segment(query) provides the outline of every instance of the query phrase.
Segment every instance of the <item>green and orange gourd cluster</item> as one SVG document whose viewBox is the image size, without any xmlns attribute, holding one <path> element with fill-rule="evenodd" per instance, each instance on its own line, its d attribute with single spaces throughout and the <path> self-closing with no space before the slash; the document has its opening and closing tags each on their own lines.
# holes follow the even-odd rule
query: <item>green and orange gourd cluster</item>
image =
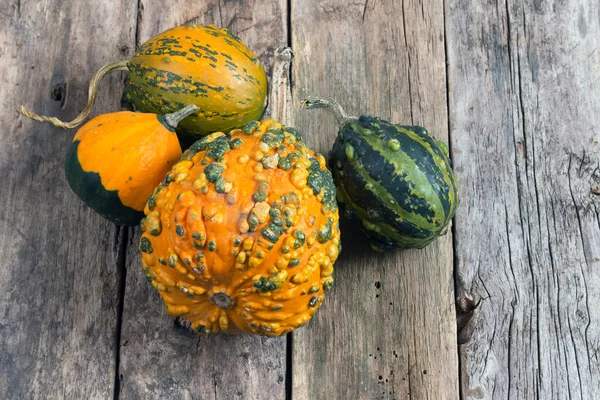
<svg viewBox="0 0 600 400">
<path fill-rule="evenodd" d="M 124 112 L 101 115 L 86 123 L 75 136 L 65 169 L 70 186 L 86 204 L 115 224 L 138 225 L 143 214 L 143 205 L 138 199 L 146 199 L 168 170 L 181 154 L 181 144 L 187 145 L 209 133 L 236 128 L 261 117 L 266 106 L 267 80 L 264 68 L 253 53 L 234 35 L 227 29 L 218 29 L 214 26 L 197 26 L 191 25 L 173 28 L 150 39 L 141 46 L 132 59 L 111 63 L 101 68 L 93 78 L 90 85 L 89 101 L 84 111 L 71 122 L 64 122 L 54 118 L 40 116 L 20 108 L 21 113 L 36 120 L 52 123 L 63 128 L 75 128 L 90 114 L 96 94 L 98 82 L 108 73 L 121 70 L 128 71 L 124 95 L 138 113 Z M 165 126 L 163 116 L 177 112 L 187 106 L 196 107 L 170 126 L 159 127 L 158 122 Z M 151 143 L 164 141 L 165 149 Z M 176 128 L 178 140 L 172 132 Z"/>
<path fill-rule="evenodd" d="M 88 106 L 72 123 L 20 110 L 25 116 L 65 128 L 77 127 L 90 113 L 99 79 L 115 70 L 128 70 L 124 95 L 137 112 L 119 112 L 97 116 L 77 131 L 64 166 L 70 187 L 86 204 L 113 223 L 141 226 L 142 234 L 139 245 L 144 273 L 163 299 L 166 310 L 198 333 L 251 333 L 269 336 L 283 335 L 307 323 L 323 303 L 325 293 L 332 288 L 334 264 L 341 252 L 338 201 L 345 215 L 359 222 L 377 252 L 394 248 L 423 247 L 445 232 L 458 204 L 457 185 L 444 144 L 433 139 L 423 128 L 394 125 L 373 117 L 348 117 L 332 99 L 313 97 L 304 101 L 307 108 L 327 107 L 334 112 L 340 124 L 339 134 L 329 156 L 330 173 L 325 157 L 311 151 L 297 131 L 272 120 L 260 120 L 266 107 L 267 81 L 264 69 L 253 53 L 232 32 L 212 26 L 181 26 L 162 33 L 144 43 L 132 59 L 104 66 L 91 81 Z"/>
</svg>

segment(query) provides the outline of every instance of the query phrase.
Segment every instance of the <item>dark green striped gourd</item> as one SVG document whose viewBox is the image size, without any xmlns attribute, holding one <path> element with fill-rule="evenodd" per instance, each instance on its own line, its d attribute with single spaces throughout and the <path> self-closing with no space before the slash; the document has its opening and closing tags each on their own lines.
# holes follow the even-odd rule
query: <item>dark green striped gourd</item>
<svg viewBox="0 0 600 400">
<path fill-rule="evenodd" d="M 348 117 L 336 102 L 328 98 L 310 97 L 302 103 L 308 108 L 326 108 L 333 111 L 340 125 L 339 133 L 329 155 L 329 162 L 337 187 L 337 197 L 347 217 L 360 221 L 375 250 L 380 251 L 395 248 L 423 248 L 441 235 L 445 234 L 459 202 L 457 180 L 452 170 L 448 156 L 447 144 L 435 140 L 423 127 L 396 125 L 372 116 Z"/>
</svg>

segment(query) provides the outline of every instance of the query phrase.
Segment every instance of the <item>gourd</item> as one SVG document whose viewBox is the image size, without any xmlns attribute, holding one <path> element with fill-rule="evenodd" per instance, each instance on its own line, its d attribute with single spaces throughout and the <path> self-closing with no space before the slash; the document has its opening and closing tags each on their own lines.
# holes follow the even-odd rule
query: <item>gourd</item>
<svg viewBox="0 0 600 400">
<path fill-rule="evenodd" d="M 341 249 L 338 211 L 333 180 L 323 156 L 316 154 L 305 145 L 297 131 L 270 120 L 250 122 L 241 129 L 232 130 L 228 135 L 218 132 L 205 137 L 190 147 L 148 199 L 141 227 L 143 232 L 139 244 L 145 274 L 162 298 L 167 311 L 199 333 L 251 333 L 270 336 L 283 335 L 308 322 L 321 305 L 333 282 L 333 266 Z"/>
<path fill-rule="evenodd" d="M 373 116 L 349 117 L 338 103 L 328 98 L 312 96 L 302 102 L 306 108 L 325 108 L 333 112 L 339 124 L 339 133 L 329 154 L 329 162 L 337 188 L 337 197 L 347 216 L 360 222 L 364 231 L 371 240 L 371 247 L 378 251 L 396 248 L 423 248 L 439 236 L 445 233 L 459 203 L 458 184 L 447 155 L 448 149 L 447 144 L 435 140 L 423 127 L 395 125 Z"/>
<path fill-rule="evenodd" d="M 197 109 L 195 105 L 189 105 L 174 113 L 163 116 L 149 113 L 138 113 L 127 111 L 104 114 L 92 119 L 79 129 L 74 137 L 65 161 L 65 172 L 68 183 L 75 194 L 87 205 L 101 215 L 115 224 L 130 225 L 137 225 L 144 216 L 143 211 L 147 198 L 181 156 L 181 148 L 174 129 L 182 119 Z"/>
<path fill-rule="evenodd" d="M 108 73 L 119 70 L 129 70 L 125 87 L 125 97 L 137 111 L 161 114 L 171 113 L 188 104 L 195 104 L 199 110 L 180 123 L 178 132 L 183 140 L 195 139 L 212 132 L 229 130 L 261 117 L 264 111 L 267 91 L 267 80 L 264 68 L 256 57 L 240 40 L 227 29 L 219 29 L 212 25 L 206 26 L 189 25 L 170 29 L 150 39 L 141 46 L 132 59 L 108 64 L 100 69 L 91 81 L 88 104 L 82 113 L 71 122 L 63 122 L 55 118 L 43 117 L 20 108 L 21 113 L 31 118 L 44 122 L 49 122 L 64 128 L 75 128 L 88 116 L 94 101 L 99 80 Z"/>
</svg>

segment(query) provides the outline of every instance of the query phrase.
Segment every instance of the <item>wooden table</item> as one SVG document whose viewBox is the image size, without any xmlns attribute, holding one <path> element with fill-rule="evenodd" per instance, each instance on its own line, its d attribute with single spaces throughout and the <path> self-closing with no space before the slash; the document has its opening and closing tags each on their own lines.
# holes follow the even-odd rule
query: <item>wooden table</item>
<svg viewBox="0 0 600 400">
<path fill-rule="evenodd" d="M 176 1 L 8 0 L 0 3 L 0 177 L 0 389 L 0 399 L 285 399 L 501 399 L 596 399 L 600 394 L 600 180 L 598 141 L 600 126 L 600 6 L 597 1 L 581 0 L 354 0 L 230 0 Z M 161 307 L 158 295 L 144 280 L 137 248 L 139 231 L 115 227 L 86 208 L 68 188 L 61 167 L 73 134 L 19 117 L 15 110 L 22 103 L 39 112 L 69 120 L 84 106 L 89 78 L 104 63 L 131 57 L 141 42 L 170 27 L 191 23 L 224 25 L 239 35 L 271 70 L 274 48 L 291 45 L 295 54 L 292 70 L 293 123 L 316 149 L 326 154 L 337 132 L 332 118 L 320 111 L 300 111 L 298 102 L 308 94 L 330 95 L 340 100 L 351 114 L 368 113 L 399 123 L 424 125 L 438 138 L 449 142 L 454 167 L 460 181 L 461 202 L 451 232 L 424 250 L 377 255 L 369 250 L 360 231 L 343 224 L 343 254 L 336 266 L 336 286 L 311 324 L 283 338 L 216 336 L 200 337 L 176 326 Z M 93 114 L 120 110 L 124 75 L 116 74 L 104 80 Z"/>
</svg>

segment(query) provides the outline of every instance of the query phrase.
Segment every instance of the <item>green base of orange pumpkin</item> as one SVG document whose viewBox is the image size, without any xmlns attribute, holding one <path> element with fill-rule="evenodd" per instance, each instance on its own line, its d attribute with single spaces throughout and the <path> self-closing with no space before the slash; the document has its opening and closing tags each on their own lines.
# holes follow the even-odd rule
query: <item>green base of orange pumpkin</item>
<svg viewBox="0 0 600 400">
<path fill-rule="evenodd" d="M 84 171 L 78 159 L 78 149 L 80 141 L 76 140 L 72 144 L 67 155 L 65 162 L 65 174 L 70 187 L 77 196 L 87 205 L 102 216 L 115 224 L 133 226 L 139 225 L 140 221 L 144 216 L 144 213 L 124 205 L 121 201 L 116 190 L 107 190 L 102 184 L 100 174 L 96 172 Z"/>
</svg>

